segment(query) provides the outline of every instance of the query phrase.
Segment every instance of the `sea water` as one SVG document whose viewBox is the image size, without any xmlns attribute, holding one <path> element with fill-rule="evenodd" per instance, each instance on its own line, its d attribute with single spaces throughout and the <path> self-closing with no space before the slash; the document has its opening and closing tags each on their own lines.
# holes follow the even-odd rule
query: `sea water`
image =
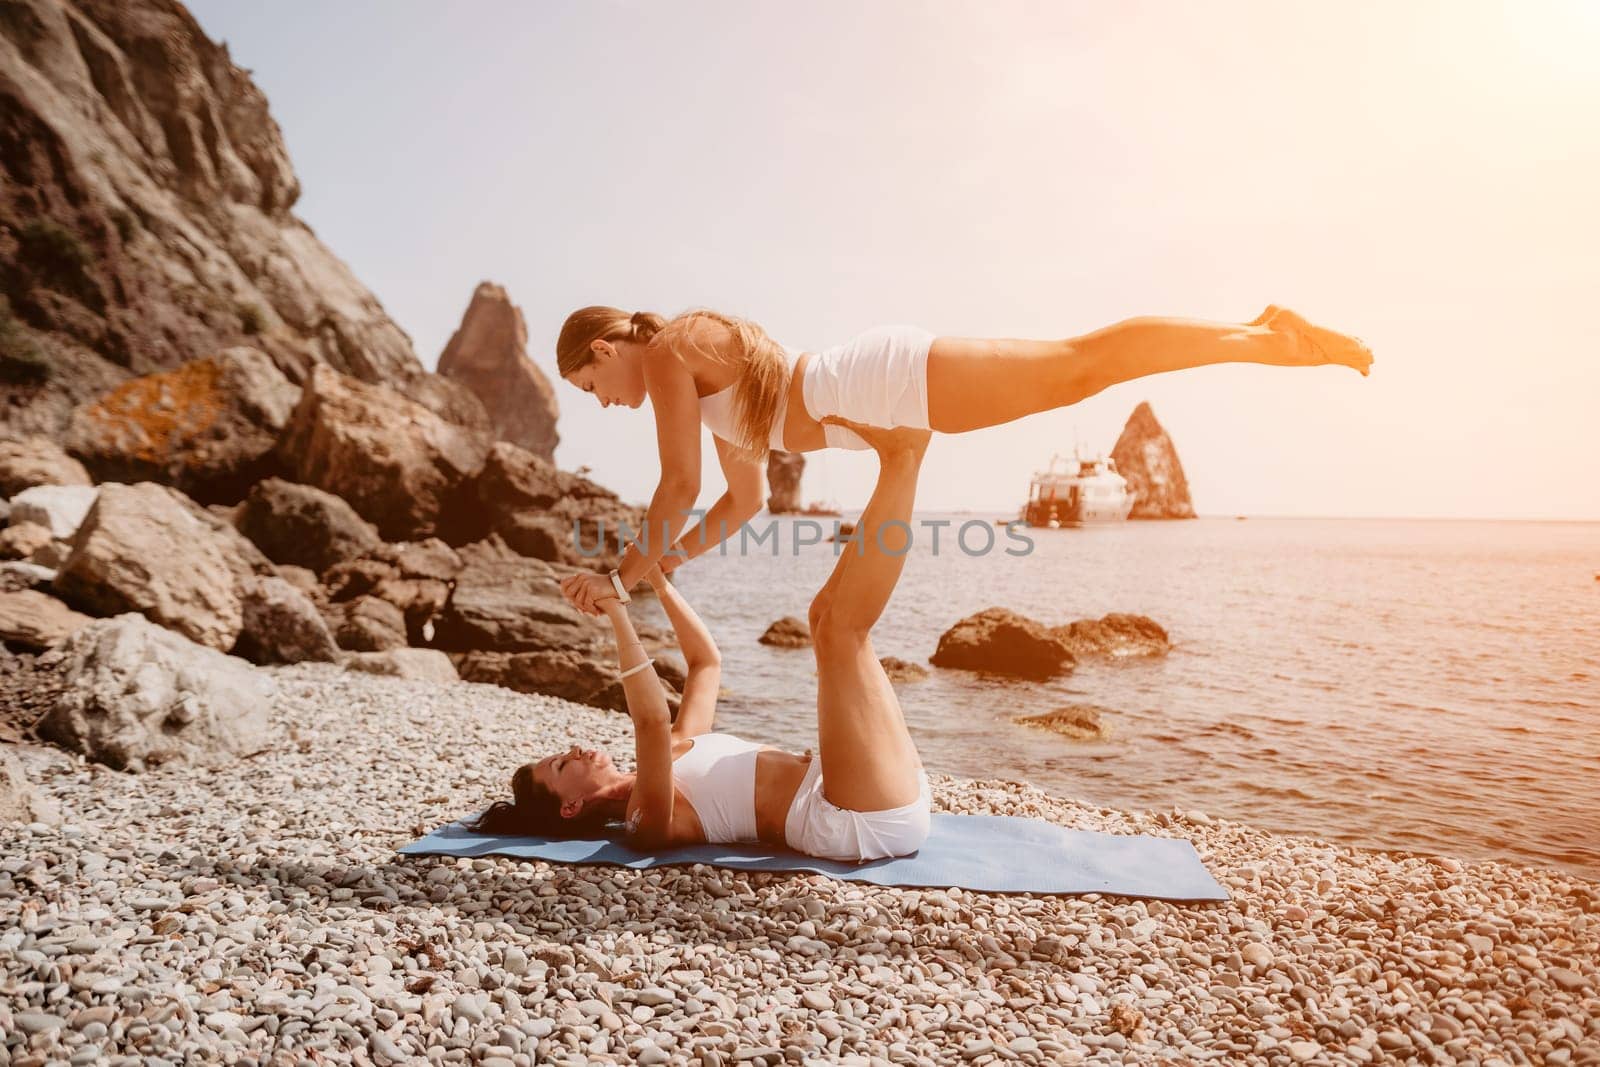
<svg viewBox="0 0 1600 1067">
<path fill-rule="evenodd" d="M 929 678 L 895 687 L 927 769 L 970 778 L 1013 778 L 1098 807 L 1197 809 L 1269 830 L 1310 835 L 1347 844 L 1551 866 L 1600 880 L 1600 524 L 1429 520 L 1217 518 L 1026 532 L 1031 552 L 999 529 L 992 552 L 974 526 L 962 551 L 952 536 L 960 523 L 990 523 L 990 515 L 917 513 L 903 579 L 871 638 L 877 653 L 926 664 L 944 631 L 967 614 L 1000 605 L 1049 625 L 1121 611 L 1147 615 L 1168 630 L 1173 648 L 1158 659 L 1081 660 L 1073 672 L 1042 684 L 929 666 Z M 777 536 L 743 553 L 708 554 L 678 569 L 677 584 L 711 628 L 724 657 L 717 727 L 798 751 L 816 745 L 815 668 L 811 651 L 769 648 L 756 639 L 780 615 L 806 616 L 809 602 L 836 562 L 833 543 L 794 547 L 794 519 L 759 517 L 751 526 L 775 522 Z M 1092 706 L 1110 732 L 1104 741 L 1083 742 L 1017 723 L 1017 718 L 1071 705 Z M 927 520 L 947 520 L 935 550 Z"/>
</svg>

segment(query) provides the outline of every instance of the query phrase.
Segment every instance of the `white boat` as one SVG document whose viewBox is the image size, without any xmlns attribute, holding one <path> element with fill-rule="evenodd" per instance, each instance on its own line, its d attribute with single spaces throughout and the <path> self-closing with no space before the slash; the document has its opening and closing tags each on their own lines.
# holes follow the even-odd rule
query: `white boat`
<svg viewBox="0 0 1600 1067">
<path fill-rule="evenodd" d="M 1114 459 L 1102 456 L 1086 456 L 1076 448 L 1071 458 L 1053 455 L 1048 469 L 1033 474 L 1028 501 L 1023 510 L 1023 519 L 1029 526 L 1052 528 L 1127 520 L 1135 498 L 1124 477 L 1116 471 Z"/>
</svg>

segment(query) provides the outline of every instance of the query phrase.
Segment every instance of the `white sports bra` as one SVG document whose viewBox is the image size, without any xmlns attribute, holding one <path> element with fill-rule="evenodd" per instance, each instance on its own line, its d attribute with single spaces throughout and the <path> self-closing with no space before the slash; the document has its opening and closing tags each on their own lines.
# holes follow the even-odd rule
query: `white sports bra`
<svg viewBox="0 0 1600 1067">
<path fill-rule="evenodd" d="M 738 382 L 715 393 L 699 398 L 701 421 L 717 436 L 730 443 L 742 444 L 743 440 L 735 424 L 734 409 L 734 395 Z M 785 354 L 788 372 L 783 400 L 780 404 L 769 437 L 770 448 L 783 451 L 783 438 L 786 416 L 788 386 L 799 354 L 779 343 L 778 348 Z"/>
<path fill-rule="evenodd" d="M 755 802 L 756 758 L 763 746 L 728 733 L 710 732 L 695 736 L 690 749 L 673 762 L 674 782 L 689 801 L 700 821 L 708 843 L 752 842 L 759 840 Z"/>
<path fill-rule="evenodd" d="M 743 440 L 735 425 L 734 410 L 734 394 L 738 381 L 717 392 L 699 398 L 701 421 L 718 437 L 735 444 L 742 444 Z M 822 395 L 823 377 L 828 375 L 829 387 L 837 394 L 838 386 L 837 358 L 829 358 L 829 354 L 813 355 L 805 370 L 806 381 L 802 391 L 802 403 L 808 399 L 805 394 Z M 787 359 L 788 372 L 782 401 L 779 405 L 769 436 L 769 447 L 776 451 L 785 451 L 784 436 L 788 395 L 799 354 L 780 343 L 779 348 Z M 825 424 L 823 430 L 827 446 L 852 450 L 870 450 L 871 446 L 853 431 L 844 426 Z M 812 403 L 806 403 L 806 407 L 816 418 Z"/>
</svg>

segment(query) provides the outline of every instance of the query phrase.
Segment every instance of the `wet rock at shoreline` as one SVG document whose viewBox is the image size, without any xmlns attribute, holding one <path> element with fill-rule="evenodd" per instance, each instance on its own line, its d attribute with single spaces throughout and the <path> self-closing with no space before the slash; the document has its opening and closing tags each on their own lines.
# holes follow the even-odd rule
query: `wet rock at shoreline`
<svg viewBox="0 0 1600 1067">
<path fill-rule="evenodd" d="M 557 427 L 560 406 L 552 383 L 527 354 L 527 330 L 522 313 L 501 286 L 485 281 L 478 285 L 459 326 L 449 340 L 438 361 L 438 373 L 469 388 L 486 408 L 495 437 L 552 463 L 559 438 Z"/>
<path fill-rule="evenodd" d="M 930 662 L 937 666 L 979 671 L 1034 680 L 1041 680 L 1072 671 L 1076 660 L 1067 639 L 1051 629 L 1006 608 L 991 607 L 960 620 L 942 635 Z"/>
<path fill-rule="evenodd" d="M 132 485 L 109 483 L 99 488 L 99 496 L 73 541 L 72 552 L 54 579 L 54 590 L 69 604 L 100 617 L 134 610 L 210 648 L 223 652 L 232 647 L 242 627 L 242 609 L 235 590 L 237 578 L 249 573 L 249 566 L 238 558 L 234 546 L 179 500 L 175 490 L 146 481 Z"/>
<path fill-rule="evenodd" d="M 278 688 L 273 680 L 244 661 L 205 647 L 131 613 L 85 625 L 58 648 L 59 661 L 52 669 L 60 687 L 53 706 L 37 727 L 40 736 L 118 769 L 140 769 L 174 760 L 213 766 L 259 749 L 267 741 L 270 706 Z"/>
<path fill-rule="evenodd" d="M 284 467 L 297 482 L 319 488 L 343 498 L 387 540 L 405 540 L 431 536 L 447 511 L 457 505 L 458 490 L 480 471 L 489 445 L 485 438 L 447 422 L 428 409 L 390 389 L 373 386 L 318 365 L 308 379 L 278 445 Z"/>
<path fill-rule="evenodd" d="M 880 657 L 880 662 L 891 683 L 905 683 L 924 680 L 928 677 L 929 671 L 923 665 L 892 656 Z"/>
<path fill-rule="evenodd" d="M 1111 735 L 1111 727 L 1102 717 L 1102 709 L 1086 705 L 1070 705 L 1040 714 L 1019 717 L 1013 721 L 1032 727 L 1046 729 L 1077 741 L 1107 741 Z"/>
<path fill-rule="evenodd" d="M 1078 657 L 1099 655 L 1113 657 L 1164 655 L 1170 648 L 1170 641 L 1165 629 L 1146 616 L 1123 613 L 1110 613 L 1097 620 L 1078 620 L 1052 629 Z"/>
<path fill-rule="evenodd" d="M 51 438 L 40 435 L 29 435 L 13 439 L 0 440 L 0 497 L 12 497 L 29 488 L 42 485 L 90 486 L 92 482 L 84 466 L 72 457 Z"/>
<path fill-rule="evenodd" d="M 772 623 L 758 639 L 760 643 L 774 647 L 795 649 L 811 647 L 812 641 L 808 624 L 805 620 L 790 616 L 785 616 Z"/>
<path fill-rule="evenodd" d="M 244 500 L 236 519 L 237 528 L 276 563 L 301 566 L 319 574 L 336 564 L 362 556 L 382 542 L 376 529 L 339 496 L 311 486 L 270 478 L 255 485 Z"/>
<path fill-rule="evenodd" d="M 135 378 L 73 411 L 67 431 L 67 448 L 81 459 L 98 481 L 152 481 L 173 486 L 200 503 L 235 503 L 255 482 L 275 471 L 274 445 L 301 393 L 265 355 L 253 348 L 235 347 L 166 371 Z"/>
<path fill-rule="evenodd" d="M 1136 499 L 1128 517 L 1132 519 L 1179 519 L 1196 517 L 1185 475 L 1174 445 L 1155 417 L 1149 403 L 1140 403 L 1130 416 L 1112 451 L 1112 458 Z"/>
</svg>

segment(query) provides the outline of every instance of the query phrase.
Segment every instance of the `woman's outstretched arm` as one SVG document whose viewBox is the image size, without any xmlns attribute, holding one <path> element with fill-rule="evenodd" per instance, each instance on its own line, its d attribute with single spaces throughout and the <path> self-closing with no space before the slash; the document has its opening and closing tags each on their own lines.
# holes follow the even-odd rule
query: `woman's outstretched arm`
<svg viewBox="0 0 1600 1067">
<path fill-rule="evenodd" d="M 652 568 L 647 577 L 672 625 L 686 665 L 686 676 L 678 712 L 672 732 L 679 737 L 693 737 L 711 730 L 714 724 L 716 704 L 720 691 L 721 663 L 720 653 L 709 630 L 685 598 L 665 577 L 659 568 Z"/>
<path fill-rule="evenodd" d="M 619 671 L 622 675 L 625 698 L 634 727 L 636 751 L 636 778 L 627 811 L 628 833 L 638 843 L 665 843 L 670 836 L 674 799 L 672 768 L 672 724 L 665 694 L 624 605 L 614 596 L 601 599 L 597 606 L 611 622 L 617 643 Z"/>
<path fill-rule="evenodd" d="M 660 562 L 661 571 L 668 573 L 686 561 L 707 553 L 725 540 L 736 535 L 742 526 L 765 507 L 766 482 L 761 463 L 747 451 L 736 447 L 718 436 L 713 437 L 728 488 L 694 525 L 684 530 Z"/>
</svg>

